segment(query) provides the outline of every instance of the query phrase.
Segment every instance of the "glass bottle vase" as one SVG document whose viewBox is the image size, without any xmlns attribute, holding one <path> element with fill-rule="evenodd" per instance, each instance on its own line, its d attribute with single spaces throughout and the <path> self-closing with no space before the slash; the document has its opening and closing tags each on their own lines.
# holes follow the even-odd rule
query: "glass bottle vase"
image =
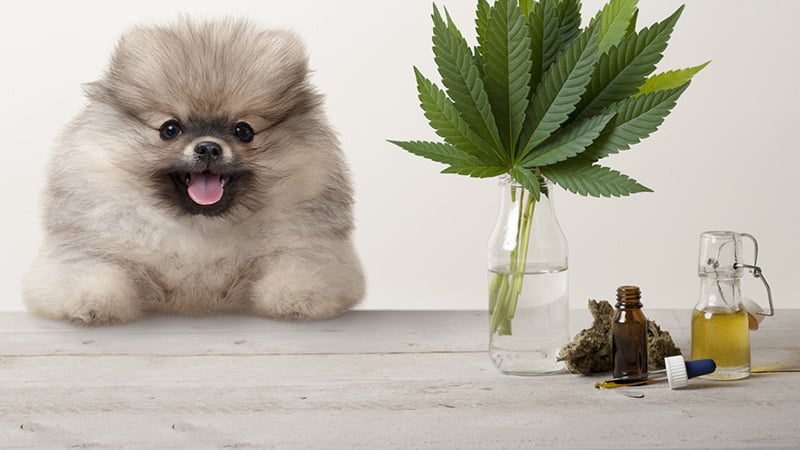
<svg viewBox="0 0 800 450">
<path fill-rule="evenodd" d="M 564 372 L 564 364 L 555 360 L 561 347 L 568 342 L 568 249 L 566 239 L 556 217 L 552 202 L 552 183 L 542 181 L 540 198 L 536 200 L 528 191 L 506 176 L 500 180 L 501 199 L 500 210 L 488 247 L 489 309 L 489 354 L 497 370 L 503 374 L 524 375 L 537 375 Z"/>
</svg>

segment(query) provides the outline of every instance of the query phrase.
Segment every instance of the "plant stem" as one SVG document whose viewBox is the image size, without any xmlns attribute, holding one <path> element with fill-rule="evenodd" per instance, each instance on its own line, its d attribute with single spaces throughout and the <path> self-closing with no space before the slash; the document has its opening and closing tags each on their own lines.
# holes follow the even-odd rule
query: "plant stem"
<svg viewBox="0 0 800 450">
<path fill-rule="evenodd" d="M 512 333 L 511 322 L 515 315 L 519 297 L 521 294 L 526 267 L 530 236 L 534 215 L 536 200 L 528 191 L 521 190 L 522 194 L 520 200 L 525 202 L 524 207 L 519 209 L 515 247 L 510 254 L 508 272 L 496 273 L 490 284 L 490 308 L 491 314 L 490 327 L 490 334 L 510 335 Z M 512 185 L 511 192 L 512 204 L 516 202 L 516 190 Z"/>
<path fill-rule="evenodd" d="M 513 273 L 513 280 L 511 293 L 510 306 L 508 312 L 508 319 L 510 320 L 514 318 L 519 297 L 521 293 L 523 281 L 526 269 L 527 256 L 535 206 L 536 202 L 533 196 L 527 193 L 527 199 L 523 215 L 521 227 L 518 233 L 517 240 L 517 246 L 519 249 L 517 257 L 518 261 L 516 269 Z"/>
</svg>

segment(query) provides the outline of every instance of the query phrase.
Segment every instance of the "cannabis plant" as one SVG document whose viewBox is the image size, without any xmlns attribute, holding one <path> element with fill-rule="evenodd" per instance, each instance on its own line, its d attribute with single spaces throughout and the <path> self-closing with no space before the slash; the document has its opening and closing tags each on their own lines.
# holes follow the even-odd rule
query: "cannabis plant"
<svg viewBox="0 0 800 450">
<path fill-rule="evenodd" d="M 652 75 L 682 12 L 683 6 L 664 20 L 636 31 L 637 0 L 610 0 L 585 27 L 581 26 L 580 0 L 497 0 L 492 4 L 479 0 L 476 13 L 477 47 L 471 48 L 445 9 L 443 16 L 435 5 L 433 11 L 433 51 L 444 90 L 414 67 L 421 107 L 431 126 L 444 142 L 410 141 L 390 141 L 409 152 L 448 165 L 442 172 L 484 178 L 507 175 L 530 192 L 528 211 L 541 197 L 544 178 L 576 194 L 599 197 L 622 196 L 651 190 L 624 174 L 597 163 L 605 157 L 627 149 L 656 131 L 690 83 L 690 79 L 707 64 Z M 492 332 L 512 317 L 520 291 L 528 237 L 520 232 L 511 267 L 518 272 L 505 291 L 492 300 Z M 531 230 L 525 221 L 534 220 L 520 212 L 520 230 Z"/>
</svg>

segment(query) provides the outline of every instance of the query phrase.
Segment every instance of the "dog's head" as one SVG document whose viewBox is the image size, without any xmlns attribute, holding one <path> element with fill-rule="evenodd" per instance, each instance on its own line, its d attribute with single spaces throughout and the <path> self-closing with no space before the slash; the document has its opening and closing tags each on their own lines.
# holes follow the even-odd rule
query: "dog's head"
<svg viewBox="0 0 800 450">
<path fill-rule="evenodd" d="M 299 39 L 289 31 L 261 31 L 246 22 L 230 20 L 199 23 L 183 20 L 175 25 L 133 29 L 120 40 L 106 75 L 86 88 L 90 100 L 112 107 L 122 119 L 104 126 L 117 127 L 117 134 L 125 143 L 110 151 L 120 167 L 141 179 L 160 202 L 180 215 L 216 216 L 242 213 L 264 207 L 266 190 L 278 180 L 290 175 L 301 162 L 287 154 L 300 143 L 316 139 L 331 139 L 330 132 L 317 113 L 322 99 L 307 82 L 307 56 Z"/>
</svg>

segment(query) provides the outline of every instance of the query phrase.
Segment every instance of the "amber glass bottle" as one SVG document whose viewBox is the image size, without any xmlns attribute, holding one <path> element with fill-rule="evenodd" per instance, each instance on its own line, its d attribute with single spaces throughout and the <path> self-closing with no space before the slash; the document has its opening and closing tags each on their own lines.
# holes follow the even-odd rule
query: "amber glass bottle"
<svg viewBox="0 0 800 450">
<path fill-rule="evenodd" d="M 639 381 L 647 378 L 648 374 L 647 345 L 647 324 L 645 316 L 642 311 L 641 294 L 640 289 L 635 286 L 622 286 L 617 289 L 617 301 L 612 327 L 613 378 L 625 378 L 625 381 Z"/>
</svg>

